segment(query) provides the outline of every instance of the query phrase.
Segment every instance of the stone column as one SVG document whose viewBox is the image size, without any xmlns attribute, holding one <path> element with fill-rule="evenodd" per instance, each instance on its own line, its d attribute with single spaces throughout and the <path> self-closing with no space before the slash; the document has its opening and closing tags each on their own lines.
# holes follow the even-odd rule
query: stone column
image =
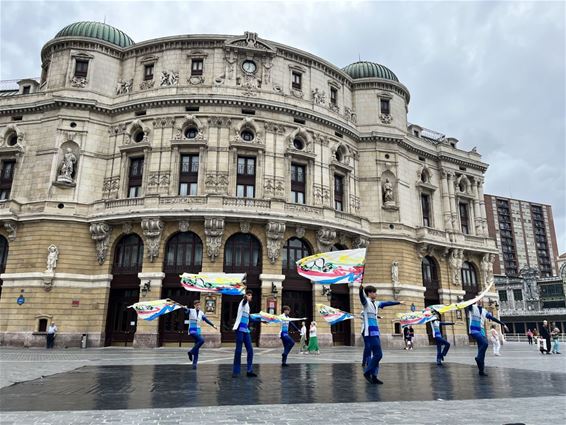
<svg viewBox="0 0 566 425">
<path fill-rule="evenodd" d="M 138 319 L 133 344 L 134 348 L 154 348 L 158 346 L 159 334 L 159 319 L 149 321 Z M 160 299 L 161 297 L 162 282 L 165 276 L 164 272 L 144 272 L 138 273 L 138 277 L 140 280 L 140 301 L 149 300 Z M 142 289 L 148 281 L 150 286 L 150 291 L 144 296 Z"/>
<path fill-rule="evenodd" d="M 480 208 L 481 225 L 482 233 L 480 233 L 484 236 L 488 236 L 487 221 L 485 206 L 483 187 L 483 179 L 478 179 L 477 185 L 478 191 L 478 196 Z"/>
<path fill-rule="evenodd" d="M 317 310 L 316 304 L 321 304 L 330 305 L 330 301 L 327 299 L 326 295 L 322 295 L 322 289 L 323 285 L 319 284 L 313 284 L 313 321 L 315 321 L 317 325 L 317 335 L 320 348 L 321 347 L 329 347 L 333 346 L 333 340 L 331 331 L 331 327 L 320 315 Z M 331 285 L 326 285 L 329 286 L 331 289 Z"/>
<path fill-rule="evenodd" d="M 260 309 L 266 312 L 274 314 L 280 314 L 282 305 L 282 283 L 285 278 L 285 275 L 275 274 L 260 274 L 261 286 L 261 300 Z M 270 325 L 262 323 L 259 339 L 259 347 L 278 347 L 282 345 L 279 337 L 280 329 L 280 325 Z"/>
<path fill-rule="evenodd" d="M 448 173 L 443 170 L 441 174 L 442 199 L 443 208 L 443 212 L 445 231 L 454 231 L 451 218 L 452 213 L 448 185 L 449 184 L 447 179 Z"/>
<path fill-rule="evenodd" d="M 462 231 L 458 227 L 457 222 L 458 224 L 458 206 L 456 202 L 454 182 L 454 174 L 450 172 L 448 174 L 448 191 L 450 200 L 451 210 L 451 221 L 454 231 Z"/>
</svg>

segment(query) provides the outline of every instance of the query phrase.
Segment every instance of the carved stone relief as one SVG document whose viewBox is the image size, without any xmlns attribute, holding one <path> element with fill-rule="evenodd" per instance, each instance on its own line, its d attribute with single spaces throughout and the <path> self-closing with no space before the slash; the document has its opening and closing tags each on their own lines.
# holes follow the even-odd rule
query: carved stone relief
<svg viewBox="0 0 566 425">
<path fill-rule="evenodd" d="M 249 233 L 251 228 L 251 223 L 248 221 L 244 221 L 240 222 L 240 231 L 245 234 Z"/>
<path fill-rule="evenodd" d="M 144 249 L 146 250 L 148 259 L 152 262 L 159 256 L 159 249 L 161 238 L 162 233 L 164 228 L 164 224 L 162 220 L 158 217 L 154 217 L 150 218 L 146 218 L 142 219 L 141 226 L 145 240 L 144 243 Z"/>
<path fill-rule="evenodd" d="M 70 81 L 72 87 L 79 88 L 85 88 L 88 83 L 88 80 L 84 77 L 72 77 Z"/>
<path fill-rule="evenodd" d="M 325 252 L 329 251 L 331 247 L 334 243 L 336 239 L 336 231 L 332 229 L 326 228 L 320 228 L 317 232 L 316 237 L 317 235 L 317 244 L 318 252 Z"/>
<path fill-rule="evenodd" d="M 400 291 L 399 286 L 400 281 L 399 280 L 399 265 L 398 261 L 394 260 L 392 263 L 391 268 L 391 276 L 393 288 L 393 291 L 394 299 L 398 299 Z"/>
<path fill-rule="evenodd" d="M 188 232 L 190 227 L 190 224 L 188 220 L 182 220 L 180 221 L 179 222 L 179 231 L 185 233 L 183 232 Z"/>
<path fill-rule="evenodd" d="M 8 235 L 8 240 L 13 242 L 16 238 L 17 232 L 17 224 L 13 222 L 4 222 L 3 225 Z"/>
<path fill-rule="evenodd" d="M 454 248 L 455 249 L 450 249 L 449 254 L 448 260 L 453 284 L 459 286 L 461 285 L 461 271 L 463 263 L 463 250 Z"/>
<path fill-rule="evenodd" d="M 274 264 L 280 255 L 284 236 L 286 227 L 285 223 L 275 222 L 268 222 L 266 225 L 266 231 L 267 243 L 268 257 L 271 263 Z"/>
<path fill-rule="evenodd" d="M 62 183 L 68 185 L 75 185 L 75 169 L 77 161 L 77 157 L 73 151 L 73 148 L 67 147 L 63 156 L 59 169 L 57 180 L 58 183 Z M 72 141 L 68 143 L 73 143 Z"/>
<path fill-rule="evenodd" d="M 176 86 L 178 83 L 179 78 L 179 74 L 178 71 L 173 71 L 169 70 L 171 71 L 163 71 L 161 72 L 160 83 L 161 86 Z"/>
<path fill-rule="evenodd" d="M 99 223 L 91 223 L 90 228 L 91 237 L 95 242 L 96 248 L 97 260 L 100 265 L 104 263 L 108 247 L 111 234 L 111 227 L 105 222 L 101 222 Z"/>
<path fill-rule="evenodd" d="M 48 254 L 46 264 L 47 262 L 46 272 L 53 273 L 57 265 L 57 263 L 59 255 L 59 251 L 57 247 L 53 244 L 51 244 L 48 248 Z"/>
<path fill-rule="evenodd" d="M 392 120 L 392 116 L 389 114 L 380 114 L 379 117 L 380 121 L 384 124 L 391 124 Z"/>
<path fill-rule="evenodd" d="M 116 95 L 130 94 L 132 92 L 133 86 L 133 79 L 129 79 L 131 80 L 118 80 L 116 87 Z"/>
<path fill-rule="evenodd" d="M 295 233 L 296 237 L 300 239 L 304 238 L 306 232 L 305 228 L 301 226 L 297 226 L 295 230 Z"/>
<path fill-rule="evenodd" d="M 223 172 L 218 172 L 216 173 L 210 173 L 206 175 L 205 180 L 205 188 L 207 193 L 220 194 L 226 194 L 228 189 L 228 174 Z"/>
<path fill-rule="evenodd" d="M 141 91 L 142 90 L 146 90 L 150 89 L 154 87 L 155 81 L 153 80 L 145 80 L 141 82 L 139 87 Z"/>
<path fill-rule="evenodd" d="M 353 249 L 366 248 L 369 246 L 369 240 L 366 238 L 361 236 L 357 236 L 353 241 L 352 245 Z"/>
<path fill-rule="evenodd" d="M 326 96 L 325 92 L 321 90 L 320 92 L 318 88 L 315 88 L 312 92 L 312 99 L 314 104 L 320 105 L 324 105 L 326 102 Z"/>
<path fill-rule="evenodd" d="M 222 237 L 224 232 L 224 219 L 220 218 L 205 218 L 205 230 L 206 242 L 207 254 L 210 258 L 211 262 L 215 262 L 215 261 L 219 254 L 222 241 Z"/>
</svg>

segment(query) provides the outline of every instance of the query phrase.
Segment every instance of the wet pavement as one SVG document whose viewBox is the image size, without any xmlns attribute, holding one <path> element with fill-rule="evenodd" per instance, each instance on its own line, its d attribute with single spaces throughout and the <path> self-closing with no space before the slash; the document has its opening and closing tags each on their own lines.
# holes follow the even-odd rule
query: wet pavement
<svg viewBox="0 0 566 425">
<path fill-rule="evenodd" d="M 488 368 L 489 377 L 479 377 L 475 367 L 461 364 L 447 364 L 441 368 L 429 363 L 390 363 L 381 368 L 380 377 L 386 384 L 377 386 L 366 384 L 360 364 L 294 364 L 284 369 L 276 364 L 263 364 L 256 366 L 257 378 L 248 378 L 244 375 L 232 379 L 230 364 L 202 364 L 196 372 L 187 364 L 119 366 L 86 366 L 75 370 L 9 386 L 0 390 L 0 411 L 64 411 L 198 407 L 211 406 L 320 403 L 380 402 L 491 399 L 557 396 L 566 396 L 566 380 L 564 374 L 513 369 Z M 536 391 L 532 390 L 536 382 Z"/>
</svg>

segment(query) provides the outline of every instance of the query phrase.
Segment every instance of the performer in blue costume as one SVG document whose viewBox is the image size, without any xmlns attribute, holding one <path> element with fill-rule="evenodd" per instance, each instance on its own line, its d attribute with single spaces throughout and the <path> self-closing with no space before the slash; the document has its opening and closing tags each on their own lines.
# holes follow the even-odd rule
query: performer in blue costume
<svg viewBox="0 0 566 425">
<path fill-rule="evenodd" d="M 242 343 L 245 345 L 247 354 L 247 377 L 254 377 L 258 376 L 253 371 L 253 349 L 248 325 L 250 321 L 250 303 L 252 300 L 253 295 L 252 291 L 248 290 L 239 305 L 237 316 L 233 329 L 236 334 L 236 345 L 234 357 L 232 378 L 239 377 L 241 366 Z"/>
<path fill-rule="evenodd" d="M 392 301 L 377 301 L 377 295 L 376 288 L 372 286 L 364 287 L 360 284 L 359 294 L 360 300 L 362 304 L 364 313 L 364 339 L 365 343 L 369 348 L 371 352 L 371 358 L 368 365 L 365 370 L 364 376 L 367 381 L 372 384 L 384 384 L 377 377 L 379 367 L 379 363 L 383 355 L 380 342 L 380 335 L 378 321 L 378 309 L 395 305 L 404 304 L 404 302 Z"/>
<path fill-rule="evenodd" d="M 197 369 L 197 365 L 199 356 L 199 351 L 201 347 L 205 342 L 205 341 L 201 334 L 201 326 L 200 322 L 203 321 L 216 329 L 216 326 L 211 322 L 208 319 L 200 309 L 200 300 L 194 300 L 194 308 L 186 308 L 185 311 L 189 318 L 189 334 L 195 339 L 195 344 L 192 349 L 188 352 L 188 356 L 192 364 L 192 369 Z"/>
<path fill-rule="evenodd" d="M 469 334 L 476 340 L 478 347 L 478 351 L 475 359 L 478 367 L 480 376 L 487 376 L 484 370 L 485 366 L 485 354 L 488 347 L 488 341 L 486 337 L 485 327 L 485 320 L 487 319 L 495 322 L 501 325 L 508 331 L 507 326 L 483 308 L 483 300 L 479 300 L 477 303 L 472 305 L 467 308 L 469 315 Z"/>
<path fill-rule="evenodd" d="M 292 349 L 295 343 L 289 334 L 289 326 L 291 325 L 295 330 L 299 331 L 297 327 L 292 322 L 283 319 L 281 322 L 281 327 L 280 338 L 283 344 L 284 350 L 282 354 L 282 367 L 288 367 L 287 360 L 288 355 Z M 284 313 L 281 315 L 285 318 L 289 318 L 290 308 L 289 306 L 283 306 L 282 311 Z"/>
<path fill-rule="evenodd" d="M 436 318 L 430 322 L 431 327 L 433 336 L 437 346 L 436 364 L 441 367 L 443 362 L 450 348 L 450 344 L 447 340 L 443 338 L 440 326 L 454 325 L 454 322 L 444 322 L 440 321 L 440 315 L 437 311 L 433 310 L 434 315 L 435 314 Z"/>
<path fill-rule="evenodd" d="M 364 338 L 365 328 L 365 313 L 362 311 L 360 315 L 361 323 L 361 334 L 364 344 L 364 348 L 362 358 L 362 367 L 364 370 L 368 366 L 369 360 L 371 357 L 371 352 L 370 348 L 366 342 L 366 339 Z"/>
</svg>

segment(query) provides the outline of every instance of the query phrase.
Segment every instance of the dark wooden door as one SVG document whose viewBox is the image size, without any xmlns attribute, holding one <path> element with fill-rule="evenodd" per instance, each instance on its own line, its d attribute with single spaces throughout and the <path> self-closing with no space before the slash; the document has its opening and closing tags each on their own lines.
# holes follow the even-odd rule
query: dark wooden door
<svg viewBox="0 0 566 425">
<path fill-rule="evenodd" d="M 241 296 L 232 296 L 222 295 L 222 302 L 221 327 L 221 341 L 227 343 L 235 343 L 235 333 L 233 329 L 237 316 L 239 304 L 243 297 Z M 250 306 L 250 314 L 260 312 L 261 296 L 261 290 L 256 288 L 247 288 L 253 291 L 253 297 Z M 260 323 L 258 322 L 250 321 L 249 325 L 252 342 L 257 344 L 259 337 Z"/>
<path fill-rule="evenodd" d="M 312 302 L 312 292 L 308 291 L 290 290 L 284 290 L 282 297 L 282 305 L 286 305 L 290 307 L 291 311 L 290 317 L 306 317 L 305 323 L 308 329 L 312 320 L 313 303 Z M 290 333 L 295 341 L 300 341 L 300 334 L 290 325 Z M 300 330 L 300 322 L 293 322 Z"/>
<path fill-rule="evenodd" d="M 159 325 L 160 345 L 168 344 L 166 345 L 176 344 L 180 347 L 193 341 L 192 337 L 188 333 L 189 325 L 187 316 L 184 309 L 179 309 L 171 313 L 164 315 L 159 318 Z M 169 298 L 188 307 L 192 307 L 195 299 L 199 299 L 201 293 L 187 291 L 181 287 L 163 287 L 162 292 L 162 299 Z"/>
<path fill-rule="evenodd" d="M 106 332 L 105 345 L 131 345 L 133 341 L 135 333 L 137 321 L 137 315 L 133 309 L 127 307 L 139 301 L 139 286 L 134 289 L 111 289 L 109 299 Z"/>
<path fill-rule="evenodd" d="M 349 293 L 347 284 L 331 285 L 332 293 L 331 301 L 330 303 L 331 307 L 337 308 L 343 311 L 350 312 L 350 304 Z M 351 345 L 351 320 L 347 320 L 331 326 L 331 330 L 334 345 Z"/>
</svg>

